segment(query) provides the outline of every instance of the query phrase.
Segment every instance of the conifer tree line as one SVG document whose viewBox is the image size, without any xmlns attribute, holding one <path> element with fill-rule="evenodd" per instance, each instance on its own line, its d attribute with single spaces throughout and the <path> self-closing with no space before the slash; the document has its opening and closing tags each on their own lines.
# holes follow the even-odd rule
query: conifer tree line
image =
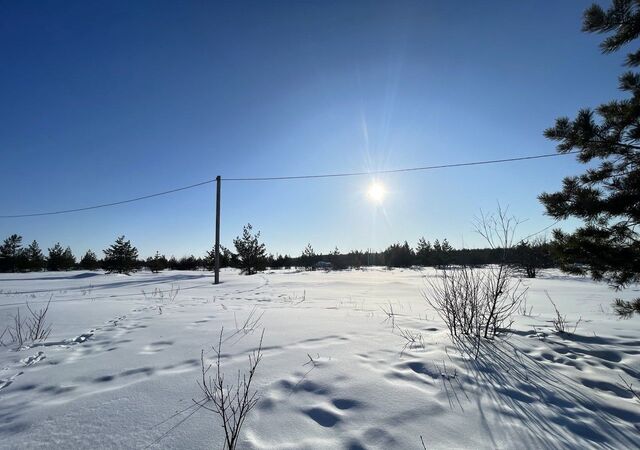
<svg viewBox="0 0 640 450">
<path fill-rule="evenodd" d="M 220 263 L 222 267 L 239 268 L 243 274 L 250 275 L 268 268 L 274 269 L 298 267 L 314 271 L 318 266 L 339 270 L 371 266 L 402 267 L 422 266 L 443 267 L 454 265 L 479 266 L 496 263 L 502 260 L 501 249 L 455 249 L 446 239 L 430 241 L 420 238 L 414 248 L 408 242 L 392 244 L 382 251 L 354 250 L 342 254 L 337 248 L 327 253 L 316 253 L 310 242 L 298 256 L 268 254 L 264 243 L 260 242 L 260 232 L 254 232 L 252 224 L 247 224 L 240 235 L 233 240 L 235 252 L 221 245 Z M 168 258 L 159 252 L 146 259 L 140 259 L 137 248 L 123 236 L 118 237 L 112 245 L 102 251 L 102 258 L 90 249 L 78 261 L 70 248 L 57 243 L 44 253 L 35 240 L 27 246 L 23 245 L 21 236 L 14 234 L 5 239 L 0 248 L 0 272 L 62 271 L 75 269 L 94 270 L 102 269 L 109 273 L 128 273 L 141 269 L 147 269 L 155 273 L 165 270 L 214 270 L 215 252 L 213 248 L 202 257 L 191 255 L 178 259 L 173 256 Z M 535 278 L 537 269 L 555 267 L 560 263 L 554 258 L 554 246 L 544 240 L 539 239 L 531 242 L 523 242 L 512 251 L 512 263 L 521 267 L 527 277 Z"/>
</svg>

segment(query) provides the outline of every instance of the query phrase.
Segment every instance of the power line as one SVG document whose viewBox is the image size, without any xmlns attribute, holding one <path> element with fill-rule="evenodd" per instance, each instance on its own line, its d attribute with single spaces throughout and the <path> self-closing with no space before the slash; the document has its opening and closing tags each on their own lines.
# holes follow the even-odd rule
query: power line
<svg viewBox="0 0 640 450">
<path fill-rule="evenodd" d="M 562 221 L 562 219 L 558 219 L 551 224 L 545 227 L 538 231 L 528 235 L 520 240 L 519 242 L 522 242 L 545 231 L 546 231 Z"/>
<path fill-rule="evenodd" d="M 555 153 L 529 156 L 501 159 L 437 165 L 408 168 L 357 172 L 336 173 L 328 174 L 290 176 L 262 177 L 230 178 L 223 178 L 224 181 L 263 181 L 286 180 L 307 179 L 326 178 L 345 177 L 395 173 L 408 172 L 460 167 L 494 164 L 538 159 L 561 156 L 578 153 L 580 151 L 571 151 L 564 153 Z"/>
<path fill-rule="evenodd" d="M 215 182 L 215 178 L 211 180 L 208 180 L 198 183 L 174 189 L 156 193 L 134 198 L 115 202 L 107 203 L 72 209 L 44 212 L 23 214 L 11 215 L 0 215 L 0 218 L 13 218 L 30 217 L 54 215 L 71 213 L 96 209 L 114 206 L 138 201 L 169 194 L 197 187 Z"/>
<path fill-rule="evenodd" d="M 510 158 L 447 164 L 387 170 L 381 170 L 361 172 L 350 172 L 308 175 L 286 176 L 262 177 L 228 178 L 221 178 L 225 181 L 234 181 L 238 182 L 247 181 L 265 181 L 288 180 L 351 177 L 369 175 L 374 175 L 421 171 L 450 168 L 495 164 L 547 158 L 561 156 L 578 153 L 578 151 L 571 151 L 564 153 L 556 153 Z M 77 208 L 43 212 L 7 215 L 0 215 L 0 219 L 20 218 L 57 215 L 92 210 L 125 204 L 170 194 L 198 187 L 216 182 L 216 179 L 209 179 L 201 182 L 169 190 L 133 198 L 119 201 Z"/>
</svg>

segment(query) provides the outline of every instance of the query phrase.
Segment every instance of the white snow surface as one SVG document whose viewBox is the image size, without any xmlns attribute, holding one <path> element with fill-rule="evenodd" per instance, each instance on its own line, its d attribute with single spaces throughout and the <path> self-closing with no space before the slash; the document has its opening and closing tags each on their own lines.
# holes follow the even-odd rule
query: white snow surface
<svg viewBox="0 0 640 450">
<path fill-rule="evenodd" d="M 222 284 L 214 286 L 211 272 L 140 272 L 127 276 L 83 271 L 0 275 L 0 334 L 18 308 L 40 308 L 51 298 L 48 320 L 54 326 L 47 342 L 20 349 L 0 348 L 0 448 L 222 448 L 223 436 L 218 416 L 194 405 L 201 396 L 197 383 L 200 377 L 200 353 L 204 348 L 207 363 L 215 360 L 211 347 L 225 327 L 222 362 L 229 381 L 248 366 L 248 354 L 255 348 L 264 329 L 263 360 L 259 363 L 254 386 L 261 398 L 243 428 L 239 449 L 421 449 L 421 435 L 427 449 L 474 448 L 534 449 L 579 448 L 640 448 L 640 403 L 622 384 L 621 377 L 640 389 L 640 318 L 617 320 L 609 306 L 613 297 L 632 298 L 639 295 L 637 286 L 620 293 L 586 279 L 546 270 L 538 279 L 522 281 L 529 287 L 527 301 L 532 315 L 516 315 L 511 336 L 483 345 L 477 360 L 468 357 L 450 338 L 442 321 L 424 300 L 425 278 L 437 275 L 433 269 L 388 270 L 375 268 L 364 270 L 325 272 L 276 271 L 245 277 L 230 269 L 221 273 Z M 544 292 L 549 294 L 571 322 L 582 319 L 574 335 L 559 335 L 552 330 L 553 308 Z M 423 344 L 404 349 L 403 329 L 422 337 Z M 242 325 L 249 316 L 259 321 L 243 330 Z M 394 313 L 393 321 L 382 311 L 391 305 Z"/>
</svg>

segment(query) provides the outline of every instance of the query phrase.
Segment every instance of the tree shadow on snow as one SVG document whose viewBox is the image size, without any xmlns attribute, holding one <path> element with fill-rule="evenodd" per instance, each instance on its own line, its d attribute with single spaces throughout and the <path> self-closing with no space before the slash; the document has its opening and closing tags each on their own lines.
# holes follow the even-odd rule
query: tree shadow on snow
<svg viewBox="0 0 640 450">
<path fill-rule="evenodd" d="M 59 275 L 51 276 L 30 277 L 14 278 L 2 278 L 1 281 L 45 281 L 66 280 L 70 280 L 90 278 L 102 275 L 106 275 L 101 272 L 88 272 L 77 274 L 73 274 L 69 273 L 64 276 L 62 271 Z M 25 275 L 33 273 L 34 272 L 26 272 Z"/>
<path fill-rule="evenodd" d="M 17 295 L 46 293 L 54 293 L 62 291 L 72 292 L 77 291 L 82 291 L 90 289 L 92 291 L 100 291 L 116 289 L 124 287 L 141 288 L 146 286 L 167 284 L 213 277 L 213 275 L 208 273 L 203 273 L 198 275 L 182 274 L 174 274 L 169 276 L 155 275 L 148 278 L 134 278 L 118 281 L 114 281 L 97 285 L 93 285 L 69 287 L 61 287 L 57 289 L 46 289 L 11 292 L 11 294 Z M 41 278 L 44 280 L 50 280 L 53 278 Z M 29 282 L 34 279 L 28 279 Z"/>
<path fill-rule="evenodd" d="M 498 408 L 494 417 L 511 417 L 506 423 L 489 423 L 478 398 L 478 408 L 483 417 L 487 433 L 492 437 L 496 430 L 511 436 L 520 448 L 550 449 L 559 447 L 576 448 L 599 446 L 614 448 L 639 448 L 640 436 L 635 425 L 640 423 L 640 412 L 633 411 L 634 407 L 618 408 L 599 400 L 599 393 L 593 389 L 585 396 L 585 387 L 591 387 L 585 383 L 579 386 L 579 382 L 551 368 L 546 364 L 524 353 L 511 342 L 501 340 L 481 342 L 478 349 L 470 340 L 457 339 L 455 345 L 464 357 L 462 359 L 468 370 L 469 382 L 476 385 L 481 393 L 489 397 Z M 526 435 L 512 427 L 514 421 L 531 432 Z M 522 441 L 529 438 L 530 442 Z M 612 373 L 612 379 L 617 377 Z"/>
</svg>

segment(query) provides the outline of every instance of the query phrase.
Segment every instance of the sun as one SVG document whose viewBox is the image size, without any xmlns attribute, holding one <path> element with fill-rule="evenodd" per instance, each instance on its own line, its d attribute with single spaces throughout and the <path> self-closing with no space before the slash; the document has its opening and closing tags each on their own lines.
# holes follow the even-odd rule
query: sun
<svg viewBox="0 0 640 450">
<path fill-rule="evenodd" d="M 367 191 L 367 195 L 370 200 L 376 203 L 382 203 L 386 195 L 386 190 L 383 184 L 374 180 L 369 186 Z"/>
</svg>

